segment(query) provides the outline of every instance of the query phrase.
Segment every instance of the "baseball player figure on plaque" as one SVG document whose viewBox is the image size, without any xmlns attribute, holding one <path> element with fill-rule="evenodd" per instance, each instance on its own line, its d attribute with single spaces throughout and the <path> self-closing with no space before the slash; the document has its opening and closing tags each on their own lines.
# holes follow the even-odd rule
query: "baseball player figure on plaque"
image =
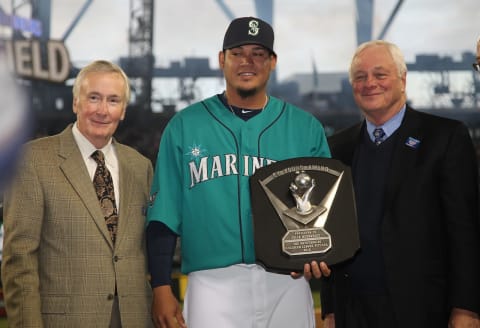
<svg viewBox="0 0 480 328">
<path fill-rule="evenodd" d="M 257 262 L 270 271 L 288 274 L 293 271 L 303 271 L 303 264 L 313 260 L 324 261 L 329 265 L 344 261 L 353 256 L 360 246 L 359 241 L 354 195 L 350 168 L 337 160 L 326 158 L 296 158 L 277 162 L 259 169 L 250 177 L 251 199 L 253 216 L 255 249 Z"/>
</svg>

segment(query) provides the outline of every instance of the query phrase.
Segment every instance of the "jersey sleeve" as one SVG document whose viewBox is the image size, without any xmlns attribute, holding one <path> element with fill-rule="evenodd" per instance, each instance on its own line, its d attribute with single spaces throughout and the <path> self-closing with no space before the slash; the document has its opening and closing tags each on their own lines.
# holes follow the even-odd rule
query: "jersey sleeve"
<svg viewBox="0 0 480 328">
<path fill-rule="evenodd" d="M 181 163 L 182 157 L 181 152 L 181 148 L 178 142 L 180 136 L 175 134 L 176 129 L 173 118 L 165 129 L 162 135 L 157 158 L 150 196 L 150 200 L 147 213 L 147 225 L 152 221 L 157 221 L 162 222 L 175 233 L 180 235 L 182 215 L 181 210 L 182 181 Z"/>
</svg>

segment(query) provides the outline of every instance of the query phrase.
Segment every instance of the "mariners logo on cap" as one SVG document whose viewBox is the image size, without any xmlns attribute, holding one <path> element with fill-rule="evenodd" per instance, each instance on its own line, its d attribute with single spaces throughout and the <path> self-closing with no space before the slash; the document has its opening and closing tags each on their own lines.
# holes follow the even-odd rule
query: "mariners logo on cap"
<svg viewBox="0 0 480 328">
<path fill-rule="evenodd" d="M 251 20 L 248 25 L 249 27 L 249 29 L 248 34 L 254 36 L 258 35 L 260 28 L 259 30 L 259 26 L 258 28 L 259 22 L 255 20 Z"/>
<path fill-rule="evenodd" d="M 273 48 L 274 38 L 274 33 L 272 27 L 266 22 L 259 18 L 253 17 L 241 17 L 233 20 L 228 27 L 224 37 L 223 50 L 230 49 L 244 45 L 251 44 L 256 44 L 264 47 L 274 54 Z"/>
</svg>

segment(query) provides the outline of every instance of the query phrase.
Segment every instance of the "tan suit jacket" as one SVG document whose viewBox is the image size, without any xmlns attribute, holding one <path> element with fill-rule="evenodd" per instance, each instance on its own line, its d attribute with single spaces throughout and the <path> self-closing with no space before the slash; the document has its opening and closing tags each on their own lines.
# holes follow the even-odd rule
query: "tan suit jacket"
<svg viewBox="0 0 480 328">
<path fill-rule="evenodd" d="M 4 200 L 4 216 L 5 234 L 2 269 L 2 277 L 9 327 L 108 327 L 110 320 L 116 285 L 123 327 L 147 327 L 151 325 L 151 289 L 148 283 L 144 231 L 145 220 L 144 209 L 147 204 L 152 173 L 152 166 L 150 161 L 131 148 L 114 141 L 119 163 L 120 210 L 117 240 L 114 246 L 109 235 L 92 182 L 73 136 L 71 125 L 58 135 L 40 139 L 28 143 L 16 177 Z"/>
</svg>

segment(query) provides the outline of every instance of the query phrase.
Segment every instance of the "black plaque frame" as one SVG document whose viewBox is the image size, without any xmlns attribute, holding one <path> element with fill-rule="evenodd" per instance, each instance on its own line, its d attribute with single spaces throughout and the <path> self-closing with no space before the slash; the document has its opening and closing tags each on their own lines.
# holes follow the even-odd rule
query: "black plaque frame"
<svg viewBox="0 0 480 328">
<path fill-rule="evenodd" d="M 253 219 L 256 261 L 270 271 L 280 273 L 301 272 L 305 263 L 312 261 L 325 261 L 329 266 L 351 258 L 360 247 L 354 194 L 350 168 L 338 160 L 326 158 L 303 157 L 279 161 L 256 170 L 255 174 L 250 177 L 251 199 Z M 315 186 L 310 196 L 311 203 L 319 207 L 327 198 L 331 199 L 324 212 L 322 220 L 325 233 L 330 236 L 330 246 L 321 251 L 313 250 L 309 247 L 305 249 L 307 254 L 286 254 L 284 241 L 285 235 L 295 233 L 294 229 L 300 229 L 298 234 L 302 234 L 302 229 L 318 232 L 318 228 L 312 228 L 312 222 L 305 225 L 294 220 L 292 224 L 298 227 L 292 229 L 285 226 L 285 220 L 289 220 L 288 215 L 283 213 L 295 211 L 296 203 L 289 186 L 300 173 L 304 173 L 315 180 Z"/>
</svg>

